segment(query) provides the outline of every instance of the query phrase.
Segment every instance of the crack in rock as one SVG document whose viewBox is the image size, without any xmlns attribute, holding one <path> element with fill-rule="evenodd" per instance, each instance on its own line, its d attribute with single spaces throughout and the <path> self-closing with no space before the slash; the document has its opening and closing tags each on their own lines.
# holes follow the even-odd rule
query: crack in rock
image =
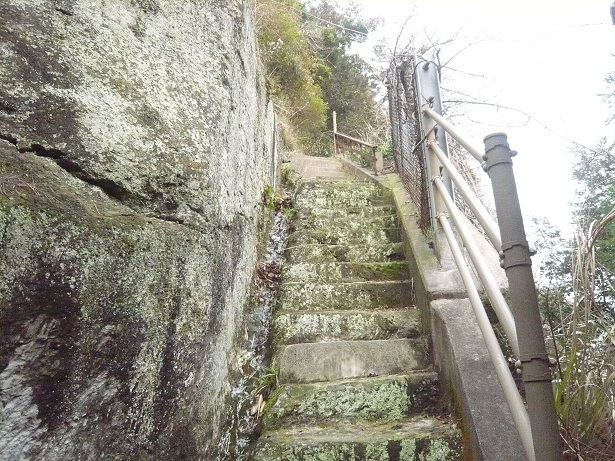
<svg viewBox="0 0 615 461">
<path fill-rule="evenodd" d="M 59 166 L 74 177 L 84 182 L 98 187 L 109 196 L 123 203 L 130 198 L 131 194 L 128 190 L 118 184 L 114 181 L 104 178 L 96 178 L 91 175 L 75 161 L 67 157 L 66 153 L 58 149 L 46 147 L 38 143 L 34 143 L 29 146 L 24 148 L 18 148 L 19 153 L 32 153 L 40 157 L 49 158 L 53 160 Z"/>
<path fill-rule="evenodd" d="M 15 146 L 18 152 L 23 153 L 30 153 L 39 157 L 48 158 L 73 177 L 98 188 L 108 196 L 118 201 L 137 213 L 149 218 L 159 219 L 159 220 L 182 225 L 188 225 L 183 218 L 167 214 L 154 212 L 145 212 L 136 210 L 128 203 L 136 197 L 130 191 L 114 181 L 106 178 L 95 177 L 88 173 L 79 163 L 74 160 L 69 158 L 67 153 L 59 149 L 48 147 L 38 143 L 33 143 L 28 146 L 20 147 L 18 138 L 9 134 L 0 134 L 0 139 L 4 140 Z M 189 208 L 199 215 L 203 208 Z M 190 228 L 202 232 L 198 227 L 189 225 Z"/>
</svg>

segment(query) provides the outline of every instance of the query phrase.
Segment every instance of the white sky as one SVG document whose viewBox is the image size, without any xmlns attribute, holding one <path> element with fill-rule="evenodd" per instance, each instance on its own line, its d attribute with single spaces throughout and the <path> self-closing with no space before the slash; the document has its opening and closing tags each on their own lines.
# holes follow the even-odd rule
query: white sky
<svg viewBox="0 0 615 461">
<path fill-rule="evenodd" d="M 615 69 L 615 26 L 611 24 L 609 9 L 612 0 L 475 0 L 471 1 L 431 0 L 356 0 L 353 2 L 362 5 L 365 17 L 382 17 L 386 24 L 373 40 L 384 39 L 393 47 L 405 20 L 412 15 L 400 42 L 405 45 L 411 32 L 423 43 L 428 35 L 444 41 L 459 32 L 459 44 L 442 53 L 449 57 L 470 41 L 478 42 L 459 54 L 449 65 L 455 69 L 485 76 L 485 78 L 470 77 L 460 72 L 448 72 L 453 79 L 442 84 L 484 99 L 524 111 L 542 122 L 546 127 L 532 121 L 521 128 L 506 126 L 524 124 L 527 118 L 513 112 L 475 109 L 469 118 L 482 123 L 473 123 L 469 120 L 455 120 L 469 132 L 475 146 L 482 150 L 484 135 L 499 131 L 507 132 L 511 148 L 520 152 L 514 160 L 516 178 L 527 228 L 530 216 L 547 216 L 552 223 L 568 232 L 571 219 L 568 203 L 573 199 L 574 186 L 570 171 L 570 144 L 562 137 L 593 147 L 601 137 L 615 138 L 615 122 L 607 127 L 604 122 L 610 114 L 607 106 L 598 95 L 606 91 L 605 74 Z M 365 55 L 372 43 L 360 53 Z"/>
</svg>

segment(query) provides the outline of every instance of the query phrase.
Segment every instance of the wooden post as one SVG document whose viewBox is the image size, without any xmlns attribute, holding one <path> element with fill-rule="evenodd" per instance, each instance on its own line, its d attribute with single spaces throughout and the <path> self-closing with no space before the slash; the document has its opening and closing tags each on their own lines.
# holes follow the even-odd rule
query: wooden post
<svg viewBox="0 0 615 461">
<path fill-rule="evenodd" d="M 378 151 L 376 147 L 372 147 L 372 155 L 374 159 L 374 170 L 376 175 L 380 175 L 382 173 L 383 167 L 383 157 L 382 152 Z"/>
<path fill-rule="evenodd" d="M 337 138 L 337 127 L 336 112 L 332 110 L 332 114 L 333 134 L 333 139 L 334 155 L 338 155 Z"/>
</svg>

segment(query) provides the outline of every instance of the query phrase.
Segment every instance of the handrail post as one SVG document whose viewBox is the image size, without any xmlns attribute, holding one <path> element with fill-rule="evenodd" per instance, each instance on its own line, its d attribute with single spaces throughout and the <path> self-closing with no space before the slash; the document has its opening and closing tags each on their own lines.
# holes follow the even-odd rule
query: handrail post
<svg viewBox="0 0 615 461">
<path fill-rule="evenodd" d="M 494 133 L 484 138 L 485 150 L 485 169 L 489 175 L 492 183 L 496 212 L 500 229 L 502 248 L 501 258 L 509 283 L 512 310 L 514 315 L 519 344 L 522 373 L 536 459 L 542 461 L 558 461 L 562 459 L 562 452 L 555 409 L 549 360 L 546 350 L 538 304 L 538 300 L 531 265 L 531 255 L 524 228 L 512 165 L 512 158 L 517 152 L 511 151 L 505 133 Z"/>
</svg>

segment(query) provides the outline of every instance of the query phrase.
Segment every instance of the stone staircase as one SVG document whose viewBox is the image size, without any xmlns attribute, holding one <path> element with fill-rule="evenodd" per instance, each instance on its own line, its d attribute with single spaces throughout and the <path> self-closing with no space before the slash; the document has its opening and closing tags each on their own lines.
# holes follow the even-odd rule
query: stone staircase
<svg viewBox="0 0 615 461">
<path fill-rule="evenodd" d="M 268 400 L 263 417 L 263 431 L 256 447 L 254 461 L 354 461 L 461 460 L 460 432 L 443 411 L 437 376 L 432 370 L 426 350 L 427 343 L 420 329 L 419 312 L 411 305 L 412 282 L 405 260 L 392 199 L 377 184 L 345 180 L 304 182 L 298 189 L 295 203 L 298 210 L 295 229 L 289 238 L 280 305 L 273 322 L 273 338 L 279 372 L 279 385 Z"/>
</svg>

